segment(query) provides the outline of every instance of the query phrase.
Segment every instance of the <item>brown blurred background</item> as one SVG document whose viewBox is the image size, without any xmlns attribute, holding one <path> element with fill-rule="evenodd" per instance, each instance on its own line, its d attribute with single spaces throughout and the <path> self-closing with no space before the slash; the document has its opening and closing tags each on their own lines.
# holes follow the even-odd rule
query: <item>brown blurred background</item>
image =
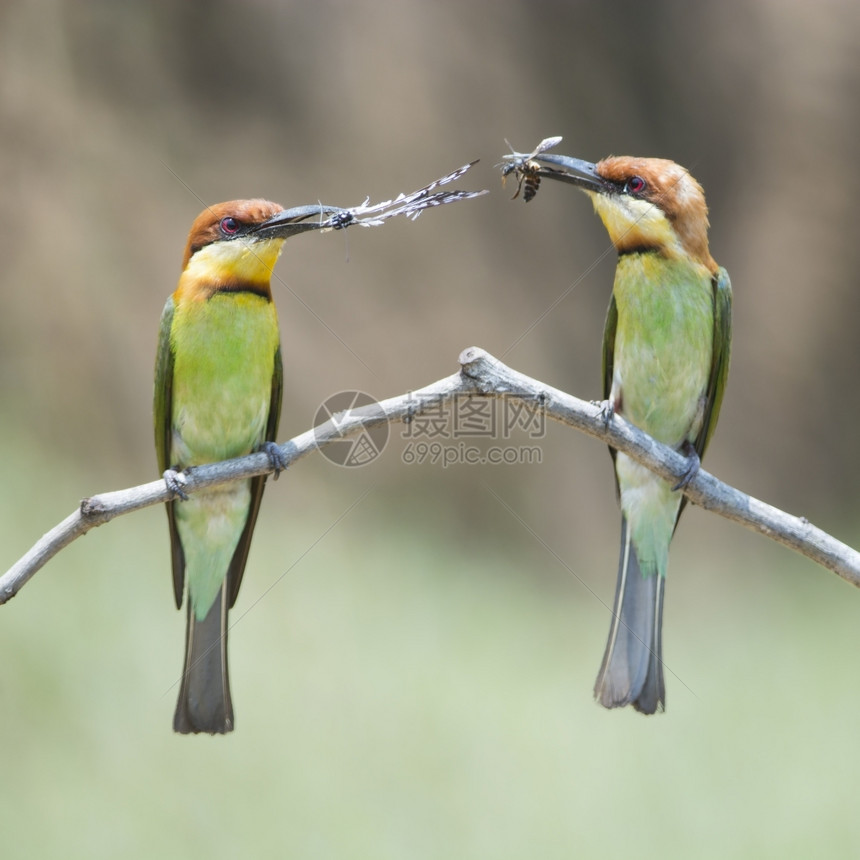
<svg viewBox="0 0 860 860">
<path fill-rule="evenodd" d="M 598 398 L 602 328 L 615 265 L 606 236 L 584 195 L 548 182 L 527 206 L 502 187 L 496 165 L 508 146 L 526 150 L 548 135 L 565 136 L 556 151 L 595 160 L 610 153 L 667 156 L 689 167 L 708 193 L 712 255 L 731 272 L 735 299 L 732 367 L 722 418 L 705 467 L 730 483 L 857 544 L 860 513 L 855 429 L 860 421 L 856 202 L 860 193 L 860 6 L 854 0 L 659 2 L 219 2 L 129 4 L 39 0 L 0 6 L 0 191 L 3 205 L 0 338 L 0 428 L 4 435 L 4 556 L 8 565 L 85 495 L 155 478 L 151 426 L 152 369 L 159 314 L 177 279 L 186 231 L 204 203 L 262 195 L 288 206 L 317 202 L 346 206 L 411 190 L 473 158 L 482 159 L 459 185 L 492 190 L 482 198 L 364 231 L 297 237 L 286 244 L 275 285 L 286 370 L 282 440 L 309 428 L 322 400 L 347 388 L 390 397 L 454 372 L 460 349 L 478 344 L 523 372 L 585 398 Z M 567 699 L 514 723 L 528 734 L 540 720 L 547 728 L 544 764 L 572 752 L 551 779 L 523 772 L 535 748 L 509 760 L 495 747 L 465 775 L 456 768 L 497 716 L 449 715 L 454 746 L 426 747 L 438 723 L 403 741 L 441 764 L 412 770 L 402 750 L 385 767 L 349 758 L 368 738 L 350 724 L 335 682 L 330 707 L 346 721 L 319 734 L 329 781 L 344 785 L 342 803 L 303 781 L 314 763 L 281 762 L 272 775 L 271 744 L 314 749 L 296 726 L 268 738 L 243 779 L 303 798 L 306 807 L 282 839 L 248 824 L 266 846 L 313 856 L 408 856 L 411 836 L 445 832 L 431 856 L 567 856 L 576 847 L 601 846 L 547 812 L 517 818 L 522 799 L 544 788 L 570 813 L 593 795 L 563 801 L 566 779 L 607 780 L 605 804 L 588 815 L 610 829 L 624 802 L 611 794 L 612 772 L 630 773 L 630 754 L 617 752 L 618 734 L 654 732 L 653 722 L 601 713 L 590 702 L 614 584 L 618 522 L 609 458 L 599 444 L 561 427 L 550 427 L 539 467 L 405 467 L 398 438 L 373 467 L 346 471 L 313 456 L 270 487 L 245 590 L 246 611 L 286 569 L 303 580 L 322 639 L 353 650 L 367 629 L 365 576 L 391 601 L 372 660 L 391 654 L 401 573 L 419 568 L 415 619 L 439 599 L 440 673 L 463 654 L 448 625 L 459 598 L 437 581 L 462 580 L 486 563 L 472 597 L 476 609 L 505 592 L 497 634 L 524 600 L 536 600 L 526 639 L 578 612 L 588 631 L 534 659 L 553 666 Z M 31 723 L 78 725 L 96 750 L 112 739 L 97 780 L 110 784 L 115 760 L 145 731 L 149 748 L 133 760 L 147 786 L 190 748 L 170 737 L 171 684 L 179 667 L 182 618 L 171 609 L 166 529 L 157 510 L 109 526 L 56 559 L 2 615 L 4 663 L 43 647 L 39 672 L 25 660 L 4 673 L 8 719 L 21 721 L 21 750 L 38 741 Z M 774 651 L 749 668 L 749 685 L 765 699 L 782 688 L 772 719 L 813 697 L 813 683 L 838 683 L 847 709 L 860 704 L 857 664 L 838 643 L 857 645 L 858 595 L 831 576 L 758 537 L 690 508 L 673 547 L 667 612 L 667 661 L 701 648 L 725 678 L 691 709 L 688 741 L 712 749 L 743 695 L 737 673 L 756 650 L 756 629 L 777 599 L 790 605 L 762 638 Z M 746 841 L 717 843 L 714 856 L 756 856 L 802 792 L 841 797 L 840 784 L 777 771 L 781 743 L 761 773 L 799 789 L 748 825 Z M 657 726 L 665 748 L 633 769 L 645 787 L 667 761 L 697 754 L 675 749 L 685 685 L 670 678 L 670 711 Z M 56 656 L 105 619 L 82 682 L 57 693 Z M 155 815 L 134 792 L 124 798 L 141 816 L 114 820 L 116 844 L 160 851 L 147 826 Z M 781 650 L 807 616 L 816 616 L 797 648 L 843 635 L 796 676 Z M 217 800 L 203 810 L 157 817 L 162 834 L 176 818 L 192 855 Z M 606 738 L 619 760 L 580 763 L 581 719 Z M 261 685 L 292 685 L 297 657 L 287 639 Z M 236 749 L 254 729 L 255 690 L 238 688 Z M 396 708 L 404 687 L 355 693 L 370 715 Z M 339 641 L 327 625 L 346 588 L 357 602 Z M 701 785 L 692 816 L 733 792 L 730 773 L 719 785 Z M 488 644 L 487 659 L 507 703 L 524 699 Z M 641 824 L 655 844 L 673 845 L 669 809 Z M 54 741 L 71 788 L 78 734 Z M 521 795 L 484 804 L 485 781 L 521 784 Z M 386 815 L 418 783 L 424 788 L 399 829 Z M 111 735 L 88 702 L 128 706 Z M 770 737 L 771 716 L 760 710 L 759 737 L 738 759 L 737 772 Z M 785 844 L 820 848 L 821 818 Z M 310 851 L 328 821 L 350 836 Z M 489 811 L 523 826 L 515 833 L 482 824 Z M 284 611 L 300 626 L 301 595 L 283 593 Z M 369 777 L 380 805 L 355 812 Z M 447 700 L 434 675 L 419 687 L 432 701 Z M 804 749 L 806 718 L 799 716 L 789 744 Z M 857 830 L 843 829 L 833 847 L 857 846 Z M 234 646 L 234 664 L 257 659 L 246 643 Z M 538 830 L 547 837 L 543 854 L 524 853 Z M 87 831 L 81 856 L 98 856 L 98 839 Z M 703 709 L 713 721 L 711 738 L 697 739 Z M 372 486 L 372 494 L 331 531 L 341 514 Z M 334 666 L 307 668 L 309 689 Z M 672 783 L 682 806 L 690 773 Z M 346 571 L 344 581 L 321 581 L 333 569 Z M 34 771 L 23 752 L 17 778 Z M 833 621 L 834 607 L 845 607 L 845 627 Z M 429 665 L 418 656 L 407 677 Z M 716 651 L 737 638 L 725 661 Z M 144 715 L 135 699 L 154 698 Z"/>
<path fill-rule="evenodd" d="M 185 234 L 202 203 L 260 194 L 290 206 L 317 200 L 345 206 L 411 189 L 471 158 L 482 160 L 462 184 L 494 192 L 481 200 L 378 229 L 298 239 L 287 246 L 278 274 L 286 283 L 278 295 L 289 375 L 284 431 L 304 430 L 323 396 L 355 385 L 383 398 L 452 372 L 460 348 L 480 344 L 525 372 L 585 397 L 598 394 L 600 337 L 614 263 L 611 255 L 582 277 L 608 243 L 586 200 L 555 186 L 527 207 L 509 201 L 494 167 L 509 141 L 524 150 L 551 133 L 566 138 L 557 151 L 594 159 L 610 153 L 659 154 L 689 166 L 708 191 L 712 251 L 733 277 L 736 306 L 732 380 L 710 466 L 743 488 L 816 519 L 848 525 L 859 495 L 849 480 L 860 399 L 852 396 L 860 354 L 852 345 L 859 300 L 853 277 L 859 261 L 852 215 L 860 184 L 856 144 L 860 114 L 857 4 L 834 2 L 814 10 L 806 4 L 710 3 L 694 5 L 482 3 L 115 4 L 46 2 L 7 5 L 2 12 L 2 187 L 5 208 L 2 339 L 3 417 L 61 455 L 111 472 L 109 484 L 137 481 L 152 474 L 149 404 L 155 333 L 163 301 L 175 285 Z M 574 466 L 516 476 L 522 492 L 571 499 L 551 473 Z M 404 493 L 423 493 L 400 468 L 388 477 Z M 524 330 L 576 282 L 576 288 L 521 340 Z M 473 483 L 472 469 L 454 479 Z"/>
</svg>

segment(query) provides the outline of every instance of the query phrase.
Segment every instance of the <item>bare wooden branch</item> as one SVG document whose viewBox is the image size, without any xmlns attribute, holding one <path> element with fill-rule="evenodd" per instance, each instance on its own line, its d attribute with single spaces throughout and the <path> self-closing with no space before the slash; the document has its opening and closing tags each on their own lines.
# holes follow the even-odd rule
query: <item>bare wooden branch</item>
<svg viewBox="0 0 860 860">
<path fill-rule="evenodd" d="M 460 354 L 460 372 L 415 391 L 343 413 L 285 443 L 281 448 L 288 466 L 313 451 L 386 422 L 406 421 L 439 408 L 439 404 L 460 395 L 516 398 L 531 410 L 543 410 L 546 416 L 582 431 L 622 451 L 658 475 L 674 483 L 684 475 L 688 462 L 682 455 L 656 441 L 619 416 L 608 417 L 605 403 L 584 401 L 513 370 L 480 348 L 472 347 Z M 808 522 L 742 493 L 701 469 L 683 490 L 691 502 L 768 537 L 808 557 L 853 584 L 860 587 L 860 553 Z M 118 516 L 174 498 L 163 479 L 128 489 L 100 494 L 82 501 L 80 508 L 44 536 L 0 578 L 0 604 L 9 601 L 44 564 L 76 538 Z M 273 472 L 270 460 L 264 452 L 184 471 L 184 492 L 191 494 L 200 489 Z"/>
</svg>

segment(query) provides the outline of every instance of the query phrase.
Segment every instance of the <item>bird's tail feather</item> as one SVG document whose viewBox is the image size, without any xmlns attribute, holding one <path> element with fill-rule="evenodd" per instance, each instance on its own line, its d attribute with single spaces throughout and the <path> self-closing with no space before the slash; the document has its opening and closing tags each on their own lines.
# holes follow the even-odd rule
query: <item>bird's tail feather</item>
<svg viewBox="0 0 860 860">
<path fill-rule="evenodd" d="M 201 622 L 196 619 L 189 595 L 185 662 L 178 702 L 174 718 L 174 731 L 181 733 L 198 733 L 223 734 L 233 730 L 234 722 L 227 667 L 227 608 L 223 584 L 209 612 Z"/>
<path fill-rule="evenodd" d="M 611 628 L 602 664 L 595 686 L 595 697 L 604 707 L 613 708 L 631 704 L 642 713 L 651 714 L 664 708 L 665 698 L 662 658 L 662 614 L 665 577 L 656 572 L 643 577 L 625 517 L 622 517 L 621 547 L 618 576 Z"/>
</svg>

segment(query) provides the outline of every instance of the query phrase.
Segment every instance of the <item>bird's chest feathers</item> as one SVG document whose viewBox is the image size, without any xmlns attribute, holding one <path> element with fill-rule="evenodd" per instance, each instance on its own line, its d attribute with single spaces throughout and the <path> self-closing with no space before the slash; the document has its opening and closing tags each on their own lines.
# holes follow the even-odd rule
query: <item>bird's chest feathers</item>
<svg viewBox="0 0 860 860">
<path fill-rule="evenodd" d="M 278 327 L 273 303 L 251 293 L 217 293 L 209 299 L 188 301 L 176 308 L 170 340 L 174 354 L 171 461 L 186 466 L 238 456 L 251 452 L 263 441 L 270 407 L 275 355 L 278 344 Z"/>
<path fill-rule="evenodd" d="M 639 427 L 667 444 L 676 445 L 695 436 L 701 424 L 704 394 L 708 383 L 713 345 L 714 314 L 711 277 L 705 268 L 685 261 L 664 258 L 656 254 L 631 254 L 620 257 L 614 287 L 618 318 L 613 366 L 613 396 L 624 416 Z"/>
</svg>

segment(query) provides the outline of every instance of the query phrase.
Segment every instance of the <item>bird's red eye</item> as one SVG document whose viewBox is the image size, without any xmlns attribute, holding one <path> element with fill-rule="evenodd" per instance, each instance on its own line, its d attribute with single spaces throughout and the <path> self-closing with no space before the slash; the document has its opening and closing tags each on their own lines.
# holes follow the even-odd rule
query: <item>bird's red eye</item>
<svg viewBox="0 0 860 860">
<path fill-rule="evenodd" d="M 625 185 L 624 190 L 625 192 L 633 194 L 640 194 L 645 190 L 647 183 L 642 177 L 637 175 L 630 178 Z"/>
<path fill-rule="evenodd" d="M 236 219 L 232 217 L 224 217 L 220 223 L 220 227 L 223 233 L 227 235 L 234 235 L 239 231 L 240 225 Z"/>
</svg>

